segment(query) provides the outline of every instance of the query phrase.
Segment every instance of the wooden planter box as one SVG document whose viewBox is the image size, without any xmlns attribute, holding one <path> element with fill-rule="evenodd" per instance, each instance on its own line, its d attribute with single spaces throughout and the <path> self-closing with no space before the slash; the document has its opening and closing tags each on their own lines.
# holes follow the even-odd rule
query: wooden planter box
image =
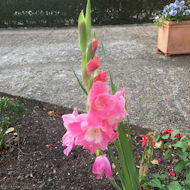
<svg viewBox="0 0 190 190">
<path fill-rule="evenodd" d="M 173 54 L 190 54 L 190 21 L 185 21 L 177 23 L 178 22 L 170 21 L 162 21 L 162 26 L 158 28 L 158 42 L 157 46 L 158 50 L 159 50 L 164 53 L 166 57 L 168 57 Z"/>
</svg>

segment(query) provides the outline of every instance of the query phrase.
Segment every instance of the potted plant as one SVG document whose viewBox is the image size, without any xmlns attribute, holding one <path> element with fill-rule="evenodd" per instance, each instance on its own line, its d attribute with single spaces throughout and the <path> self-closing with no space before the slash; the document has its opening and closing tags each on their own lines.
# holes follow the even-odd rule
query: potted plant
<svg viewBox="0 0 190 190">
<path fill-rule="evenodd" d="M 189 54 L 190 52 L 190 9 L 189 4 L 184 1 L 180 1 L 176 0 L 175 2 L 165 6 L 163 10 L 162 15 L 161 17 L 156 17 L 154 21 L 155 23 L 158 27 L 158 41 L 157 46 L 158 50 L 159 50 L 164 53 L 166 57 L 168 57 L 173 54 Z"/>
</svg>

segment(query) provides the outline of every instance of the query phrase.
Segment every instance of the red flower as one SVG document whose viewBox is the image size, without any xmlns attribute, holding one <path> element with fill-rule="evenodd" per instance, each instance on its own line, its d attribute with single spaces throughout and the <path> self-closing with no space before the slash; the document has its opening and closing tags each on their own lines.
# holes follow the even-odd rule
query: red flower
<svg viewBox="0 0 190 190">
<path fill-rule="evenodd" d="M 10 103 L 15 103 L 15 102 L 14 98 L 13 100 L 7 101 Z"/>
<path fill-rule="evenodd" d="M 141 186 L 141 190 L 147 190 L 142 186 Z"/>
<path fill-rule="evenodd" d="M 147 143 L 148 139 L 148 137 L 149 135 L 152 141 L 152 144 L 154 148 L 156 147 L 154 142 L 152 133 L 149 133 L 145 135 L 139 135 L 144 139 L 139 142 L 142 142 L 142 147 L 145 147 Z"/>
<path fill-rule="evenodd" d="M 163 159 L 161 158 L 157 158 L 158 163 L 159 162 L 163 162 Z"/>
<path fill-rule="evenodd" d="M 32 123 L 29 121 L 24 122 L 28 125 Z"/>
<path fill-rule="evenodd" d="M 181 138 L 181 134 L 180 133 L 174 136 L 176 138 Z"/>
<path fill-rule="evenodd" d="M 94 40 L 92 43 L 92 46 L 93 54 L 95 54 L 98 44 L 98 40 Z"/>
<path fill-rule="evenodd" d="M 59 111 L 56 115 L 56 117 L 61 117 L 62 113 L 60 112 Z"/>
<path fill-rule="evenodd" d="M 164 129 L 164 134 L 171 134 L 173 131 L 173 129 L 167 128 L 168 129 Z"/>
<path fill-rule="evenodd" d="M 94 82 L 99 81 L 106 82 L 108 79 L 107 75 L 107 71 L 103 72 L 101 72 L 94 78 Z"/>
<path fill-rule="evenodd" d="M 175 172 L 172 170 L 169 171 L 173 178 L 174 176 L 175 178 Z"/>
<path fill-rule="evenodd" d="M 87 71 L 89 75 L 92 73 L 101 66 L 101 63 L 99 62 L 99 58 L 97 55 L 94 59 L 90 60 L 87 66 Z"/>
</svg>

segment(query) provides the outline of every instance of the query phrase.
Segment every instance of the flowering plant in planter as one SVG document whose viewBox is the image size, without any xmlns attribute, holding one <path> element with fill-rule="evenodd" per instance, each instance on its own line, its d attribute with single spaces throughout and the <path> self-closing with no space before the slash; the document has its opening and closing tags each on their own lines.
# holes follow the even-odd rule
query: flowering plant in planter
<svg viewBox="0 0 190 190">
<path fill-rule="evenodd" d="M 178 22 L 183 21 L 190 20 L 190 7 L 185 4 L 185 1 L 180 1 L 176 0 L 174 3 L 170 3 L 170 4 L 165 6 L 162 12 L 162 16 L 161 17 L 157 16 L 154 21 L 157 27 L 162 25 L 161 21 L 174 21 Z"/>
<path fill-rule="evenodd" d="M 190 4 L 185 3 L 185 1 L 180 1 L 176 0 L 175 2 L 165 6 L 161 17 L 156 17 L 154 21 L 155 25 L 158 26 L 158 38 L 157 49 L 165 54 L 166 58 L 173 54 L 189 54 L 190 52 L 190 37 L 189 33 L 190 29 Z"/>
</svg>

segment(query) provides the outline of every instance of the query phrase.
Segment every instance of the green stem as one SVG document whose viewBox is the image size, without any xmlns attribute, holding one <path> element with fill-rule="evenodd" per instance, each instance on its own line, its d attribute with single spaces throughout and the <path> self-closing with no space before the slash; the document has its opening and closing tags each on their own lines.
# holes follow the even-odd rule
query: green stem
<svg viewBox="0 0 190 190">
<path fill-rule="evenodd" d="M 110 147 L 109 146 L 107 147 L 110 155 L 114 164 L 115 164 L 116 170 L 117 171 L 122 184 L 124 184 L 124 180 L 120 169 L 118 164 L 112 151 Z"/>
<path fill-rule="evenodd" d="M 119 186 L 115 181 L 113 178 L 113 180 L 109 179 L 113 186 L 118 190 L 122 190 Z"/>
</svg>

